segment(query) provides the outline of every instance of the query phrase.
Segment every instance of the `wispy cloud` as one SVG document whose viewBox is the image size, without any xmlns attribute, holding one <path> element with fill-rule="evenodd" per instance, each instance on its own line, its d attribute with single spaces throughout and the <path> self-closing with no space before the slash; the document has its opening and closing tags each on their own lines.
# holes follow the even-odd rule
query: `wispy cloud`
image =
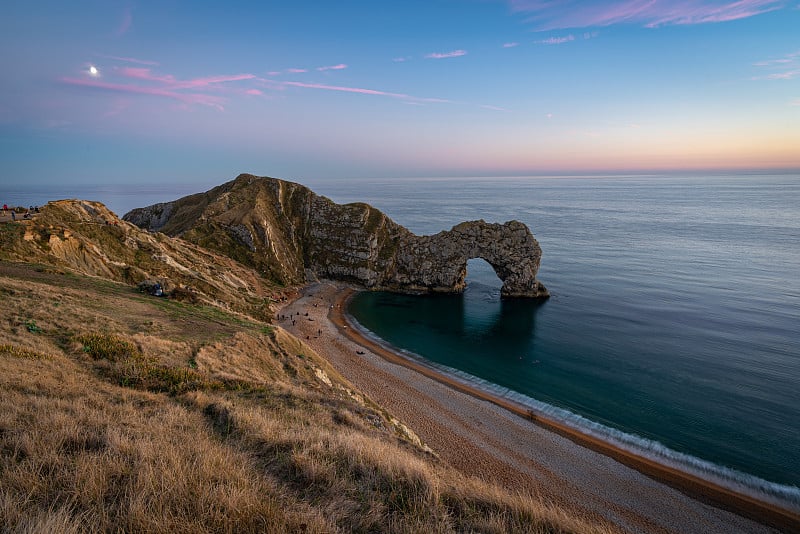
<svg viewBox="0 0 800 534">
<path fill-rule="evenodd" d="M 792 59 L 788 58 L 782 58 L 780 59 L 776 59 L 760 61 L 753 64 L 755 66 L 762 67 L 766 67 L 778 65 L 783 65 L 788 63 L 792 63 Z"/>
<path fill-rule="evenodd" d="M 172 75 L 158 75 L 152 74 L 151 69 L 127 67 L 118 69 L 118 73 L 122 76 L 146 81 L 159 82 L 166 85 L 167 88 L 171 90 L 199 88 L 221 83 L 254 79 L 256 76 L 252 74 L 227 75 L 204 77 L 187 80 L 178 80 Z"/>
<path fill-rule="evenodd" d="M 460 49 L 454 50 L 450 52 L 442 53 L 430 53 L 424 56 L 427 59 L 440 59 L 458 57 L 466 55 L 467 53 L 465 50 Z"/>
<path fill-rule="evenodd" d="M 87 72 L 86 77 L 80 78 L 65 77 L 60 80 L 64 84 L 130 95 L 148 95 L 173 99 L 188 105 L 195 104 L 209 106 L 222 111 L 227 99 L 219 94 L 253 94 L 242 88 L 226 88 L 225 84 L 257 79 L 254 74 L 216 75 L 182 80 L 171 74 L 156 74 L 150 68 L 125 66 L 106 70 L 106 80 Z"/>
<path fill-rule="evenodd" d="M 453 103 L 448 99 L 417 97 L 411 95 L 371 89 L 343 86 L 339 86 L 324 84 L 288 81 L 286 82 L 279 82 L 281 85 L 294 87 L 342 92 L 386 97 L 416 102 L 439 103 Z"/>
<path fill-rule="evenodd" d="M 225 75 L 204 77 L 183 81 L 178 81 L 172 84 L 171 88 L 175 89 L 200 88 L 222 83 L 256 79 L 256 76 L 252 74 L 238 74 L 236 75 Z"/>
<path fill-rule="evenodd" d="M 763 77 L 763 79 L 774 80 L 788 80 L 800 77 L 800 67 L 799 69 L 789 70 L 770 74 Z"/>
<path fill-rule="evenodd" d="M 283 91 L 294 88 L 354 94 L 395 99 L 407 104 L 462 104 L 494 111 L 508 111 L 501 106 L 460 103 L 444 98 L 418 96 L 406 93 L 360 87 L 279 79 L 277 75 L 287 71 L 272 71 L 270 77 L 261 77 L 249 73 L 207 76 L 185 79 L 144 66 L 134 65 L 125 65 L 105 68 L 105 77 L 93 76 L 87 70 L 81 77 L 64 77 L 59 80 L 62 84 L 118 94 L 118 99 L 127 97 L 124 104 L 108 112 L 105 116 L 113 116 L 128 108 L 135 95 L 143 95 L 165 98 L 178 101 L 187 106 L 194 105 L 209 106 L 224 112 L 228 100 L 235 98 L 268 97 L 270 91 Z M 319 72 L 347 69 L 346 63 L 315 68 Z M 292 69 L 296 71 L 309 72 L 305 69 Z"/>
<path fill-rule="evenodd" d="M 316 70 L 319 71 L 342 70 L 348 68 L 348 65 L 341 63 L 336 65 L 326 66 L 317 67 Z"/>
<path fill-rule="evenodd" d="M 566 36 L 553 37 L 537 41 L 535 42 L 539 44 L 556 45 L 563 44 L 575 40 L 574 35 L 570 34 Z"/>
<path fill-rule="evenodd" d="M 298 73 L 305 73 L 309 71 L 307 69 L 299 68 L 290 68 L 286 70 L 286 72 L 291 73 L 297 74 Z"/>
<path fill-rule="evenodd" d="M 755 76 L 751 79 L 756 80 L 790 80 L 796 78 L 800 78 L 800 51 L 796 51 L 785 55 L 779 58 L 775 58 L 761 61 L 754 63 L 753 66 L 758 67 L 762 72 L 766 71 L 769 73 Z"/>
<path fill-rule="evenodd" d="M 120 37 L 124 35 L 128 32 L 132 25 L 133 20 L 131 8 L 130 7 L 126 7 L 123 12 L 121 21 L 115 32 L 116 37 Z"/>
<path fill-rule="evenodd" d="M 529 14 L 528 21 L 536 26 L 537 30 L 548 30 L 574 28 L 601 27 L 617 24 L 634 24 L 652 28 L 669 25 L 685 25 L 724 22 L 751 17 L 783 8 L 786 4 L 786 0 L 739 0 L 735 1 L 703 0 L 619 0 L 607 2 L 588 2 L 581 0 L 507 0 L 513 11 Z"/>
<path fill-rule="evenodd" d="M 519 43 L 517 42 L 508 42 L 503 44 L 503 48 L 511 48 L 519 46 Z"/>
<path fill-rule="evenodd" d="M 130 57 L 118 56 L 99 54 L 93 54 L 97 57 L 117 61 L 150 66 L 157 66 L 160 64 L 155 61 L 139 59 Z"/>
<path fill-rule="evenodd" d="M 197 93 L 183 93 L 159 87 L 148 87 L 130 84 L 125 84 L 106 82 L 95 79 L 79 79 L 66 77 L 61 79 L 62 82 L 69 85 L 88 87 L 120 93 L 129 94 L 138 94 L 165 97 L 177 100 L 187 104 L 198 104 L 210 106 L 222 111 L 224 110 L 223 104 L 225 99 L 217 96 Z"/>
<path fill-rule="evenodd" d="M 410 56 L 407 56 L 403 57 L 396 57 L 391 60 L 396 63 L 400 63 L 405 62 L 410 60 L 411 58 Z"/>
<path fill-rule="evenodd" d="M 162 75 L 162 76 L 153 74 L 151 68 L 133 67 L 123 67 L 115 70 L 121 76 L 128 78 L 133 78 L 141 80 L 171 84 L 176 82 L 175 76 L 169 75 Z"/>
</svg>

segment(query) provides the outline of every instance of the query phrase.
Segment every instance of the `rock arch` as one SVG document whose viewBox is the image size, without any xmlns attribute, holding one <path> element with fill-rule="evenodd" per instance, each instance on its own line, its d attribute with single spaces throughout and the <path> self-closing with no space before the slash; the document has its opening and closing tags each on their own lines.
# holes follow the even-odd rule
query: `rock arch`
<svg viewBox="0 0 800 534">
<path fill-rule="evenodd" d="M 215 250 L 255 269 L 264 276 L 286 285 L 300 284 L 314 278 L 326 278 L 353 282 L 368 288 L 410 292 L 462 292 L 465 286 L 466 264 L 469 259 L 482 258 L 492 266 L 503 283 L 502 297 L 548 297 L 548 292 L 536 278 L 541 256 L 541 248 L 529 229 L 522 222 L 488 223 L 482 220 L 460 223 L 450 230 L 429 236 L 418 236 L 393 221 L 377 209 L 362 203 L 339 205 L 299 184 L 276 179 L 244 174 L 207 192 L 129 212 L 124 219 L 150 231 L 161 231 Z"/>
<path fill-rule="evenodd" d="M 408 291 L 461 292 L 465 286 L 467 260 L 479 257 L 489 263 L 503 284 L 500 294 L 504 297 L 526 297 L 543 298 L 549 296 L 547 290 L 536 278 L 541 258 L 541 248 L 529 229 L 522 222 L 512 221 L 501 224 L 481 220 L 461 223 L 450 230 L 430 236 L 405 236 L 399 242 L 395 267 L 383 285 L 391 289 Z"/>
</svg>

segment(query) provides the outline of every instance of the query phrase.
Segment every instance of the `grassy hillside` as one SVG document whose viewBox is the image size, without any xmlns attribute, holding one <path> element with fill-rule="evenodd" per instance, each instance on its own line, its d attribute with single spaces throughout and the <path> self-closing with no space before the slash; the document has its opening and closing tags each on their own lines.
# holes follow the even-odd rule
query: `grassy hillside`
<svg viewBox="0 0 800 534">
<path fill-rule="evenodd" d="M 538 502 L 535 498 L 469 479 L 450 469 L 389 414 L 358 393 L 319 356 L 280 328 L 214 307 L 146 296 L 122 283 L 74 274 L 65 269 L 0 261 L 0 525 L 10 532 L 456 532 L 609 532 L 607 528 Z"/>
<path fill-rule="evenodd" d="M 49 202 L 33 220 L 12 224 L 0 224 L 0 260 L 35 262 L 84 274 L 134 285 L 147 280 L 158 281 L 177 298 L 209 304 L 263 319 L 271 318 L 273 302 L 285 297 L 287 288 L 279 285 L 231 259 L 180 239 L 174 239 L 159 233 L 150 233 L 121 220 L 101 203 L 77 200 Z"/>
</svg>

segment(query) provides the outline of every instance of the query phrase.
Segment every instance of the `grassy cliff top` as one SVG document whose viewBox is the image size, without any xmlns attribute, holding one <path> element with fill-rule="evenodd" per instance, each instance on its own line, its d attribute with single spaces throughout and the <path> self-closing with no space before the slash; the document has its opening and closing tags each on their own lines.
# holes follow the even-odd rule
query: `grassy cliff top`
<svg viewBox="0 0 800 534">
<path fill-rule="evenodd" d="M 43 265 L 0 261 L 0 498 L 0 524 L 14 532 L 101 532 L 112 531 L 175 532 L 592 532 L 609 531 L 526 496 L 464 477 L 440 462 L 379 407 L 355 390 L 322 358 L 280 328 L 214 307 L 146 296 L 126 284 Z"/>
</svg>

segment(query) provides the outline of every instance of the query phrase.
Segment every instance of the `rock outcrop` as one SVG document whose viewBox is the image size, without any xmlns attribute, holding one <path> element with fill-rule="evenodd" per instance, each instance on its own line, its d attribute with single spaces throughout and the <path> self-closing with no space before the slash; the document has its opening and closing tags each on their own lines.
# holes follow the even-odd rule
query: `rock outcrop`
<svg viewBox="0 0 800 534">
<path fill-rule="evenodd" d="M 272 317 L 271 303 L 288 296 L 285 290 L 229 258 L 180 239 L 174 239 L 162 234 L 146 232 L 136 226 L 121 220 L 101 203 L 81 200 L 61 200 L 48 203 L 34 219 L 18 223 L 5 233 L 0 251 L 0 260 L 38 263 L 132 285 L 149 280 L 157 281 L 175 298 L 201 302 L 267 320 Z"/>
<path fill-rule="evenodd" d="M 459 292 L 464 289 L 467 259 L 482 258 L 490 264 L 503 282 L 501 294 L 506 297 L 548 297 L 547 290 L 536 278 L 541 256 L 539 244 L 526 226 L 516 221 L 499 224 L 478 221 L 466 222 L 432 236 L 417 236 L 393 221 L 377 209 L 362 203 L 339 205 L 301 185 L 281 180 L 242 174 L 234 180 L 211 190 L 174 201 L 136 209 L 125 215 L 124 219 L 148 230 L 176 236 L 226 255 L 257 270 L 264 276 L 288 285 L 304 283 L 309 278 L 328 278 L 353 282 L 368 288 L 408 292 Z"/>
</svg>

